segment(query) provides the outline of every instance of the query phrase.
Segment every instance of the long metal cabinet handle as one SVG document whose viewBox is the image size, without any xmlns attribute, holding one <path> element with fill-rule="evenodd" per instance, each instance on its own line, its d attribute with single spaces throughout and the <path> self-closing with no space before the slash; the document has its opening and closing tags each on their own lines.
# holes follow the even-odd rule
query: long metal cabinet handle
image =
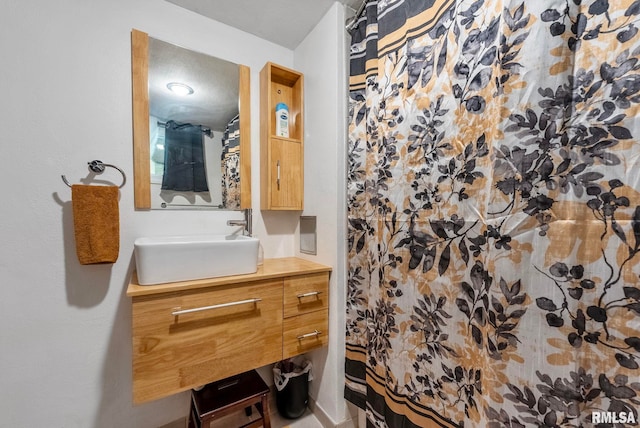
<svg viewBox="0 0 640 428">
<path fill-rule="evenodd" d="M 280 162 L 278 159 L 277 164 L 277 187 L 279 191 L 280 189 Z"/>
<path fill-rule="evenodd" d="M 311 337 L 316 337 L 323 333 L 322 332 L 316 329 L 314 332 L 297 336 L 297 339 L 300 340 Z"/>
<path fill-rule="evenodd" d="M 172 311 L 172 315 L 175 316 L 191 313 L 210 310 L 218 309 L 233 306 L 251 303 L 257 303 L 263 300 L 259 298 L 253 298 L 245 300 L 226 303 L 196 308 L 190 309 Z"/>
<path fill-rule="evenodd" d="M 306 293 L 300 294 L 298 294 L 297 297 L 298 299 L 306 297 L 316 296 L 322 293 L 322 291 L 315 291 Z"/>
</svg>

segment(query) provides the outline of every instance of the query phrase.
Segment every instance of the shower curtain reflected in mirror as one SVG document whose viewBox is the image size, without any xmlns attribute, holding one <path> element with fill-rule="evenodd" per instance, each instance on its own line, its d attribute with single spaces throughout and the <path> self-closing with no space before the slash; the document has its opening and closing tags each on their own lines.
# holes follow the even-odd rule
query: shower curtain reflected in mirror
<svg viewBox="0 0 640 428">
<path fill-rule="evenodd" d="M 222 138 L 222 149 L 221 160 L 222 178 L 221 182 L 222 188 L 222 197 L 223 205 L 228 209 L 240 209 L 240 129 L 239 116 L 235 116 L 229 123 L 226 128 Z"/>
<path fill-rule="evenodd" d="M 164 169 L 161 190 L 208 192 L 208 187 L 204 159 L 203 134 L 211 135 L 211 131 L 199 125 L 181 124 L 174 121 L 166 122 L 164 149 Z"/>
<path fill-rule="evenodd" d="M 639 166 L 640 38 L 637 34 L 640 1 L 576 1 L 532 2 L 500 0 L 399 0 L 390 2 L 370 1 L 352 33 L 351 57 L 348 195 L 349 247 L 346 328 L 346 398 L 367 411 L 368 426 L 399 428 L 454 427 L 594 426 L 602 411 L 637 421 L 640 407 L 640 223 Z"/>
</svg>

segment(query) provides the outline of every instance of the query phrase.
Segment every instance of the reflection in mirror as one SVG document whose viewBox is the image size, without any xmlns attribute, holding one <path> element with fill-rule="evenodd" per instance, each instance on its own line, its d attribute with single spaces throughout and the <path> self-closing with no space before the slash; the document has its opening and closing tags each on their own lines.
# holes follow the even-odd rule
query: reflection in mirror
<svg viewBox="0 0 640 428">
<path fill-rule="evenodd" d="M 150 209 L 242 209 L 250 207 L 250 188 L 248 94 L 248 68 L 149 37 L 145 34 L 134 30 L 132 36 L 134 99 L 134 143 L 136 198 L 136 208 Z"/>
<path fill-rule="evenodd" d="M 236 64 L 176 46 L 150 37 L 149 42 L 149 81 L 151 200 L 152 208 L 171 208 L 189 206 L 205 206 L 230 209 L 239 209 L 238 144 L 238 118 L 239 72 Z"/>
</svg>

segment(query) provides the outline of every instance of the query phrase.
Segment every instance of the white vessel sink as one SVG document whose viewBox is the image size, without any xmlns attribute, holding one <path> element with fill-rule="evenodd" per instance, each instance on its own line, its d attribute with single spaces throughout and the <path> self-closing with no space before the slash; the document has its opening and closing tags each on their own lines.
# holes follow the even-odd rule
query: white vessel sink
<svg viewBox="0 0 640 428">
<path fill-rule="evenodd" d="M 253 273 L 257 271 L 258 251 L 259 239 L 251 237 L 238 235 L 196 235 L 186 236 L 141 237 L 134 241 L 134 250 L 139 285 L 150 285 L 163 283 Z"/>
</svg>

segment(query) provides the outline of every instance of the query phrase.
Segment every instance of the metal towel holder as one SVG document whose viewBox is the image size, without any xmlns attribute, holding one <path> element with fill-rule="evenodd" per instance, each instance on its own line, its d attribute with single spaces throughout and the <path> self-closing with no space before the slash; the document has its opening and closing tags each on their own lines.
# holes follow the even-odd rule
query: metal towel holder
<svg viewBox="0 0 640 428">
<path fill-rule="evenodd" d="M 123 181 L 119 188 L 122 188 L 126 183 L 126 175 L 123 170 L 116 166 L 111 164 L 106 164 L 99 160 L 94 160 L 88 163 L 88 168 L 93 172 L 99 174 L 103 173 L 106 167 L 110 167 L 115 169 L 119 171 L 122 175 Z M 71 187 L 72 186 L 66 179 L 65 175 L 61 175 L 62 180 L 67 186 Z"/>
</svg>

